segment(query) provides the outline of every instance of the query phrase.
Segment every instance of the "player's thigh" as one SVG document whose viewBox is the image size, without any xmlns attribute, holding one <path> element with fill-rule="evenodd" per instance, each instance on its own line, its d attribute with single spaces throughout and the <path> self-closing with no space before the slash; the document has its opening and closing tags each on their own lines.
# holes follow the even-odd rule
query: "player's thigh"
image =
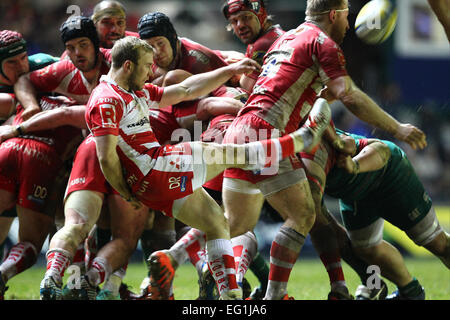
<svg viewBox="0 0 450 320">
<path fill-rule="evenodd" d="M 135 209 L 119 195 L 108 195 L 107 201 L 111 219 L 111 227 L 113 239 L 117 238 L 121 238 L 125 239 L 131 243 L 137 243 L 138 240 L 145 226 L 148 216 L 148 208 L 144 206 L 137 210 Z"/>
<path fill-rule="evenodd" d="M 208 238 L 229 238 L 229 227 L 221 208 L 207 193 L 203 188 L 199 188 L 190 195 L 182 199 L 178 199 L 174 201 L 174 217 L 185 224 L 202 231 L 206 233 Z"/>
<path fill-rule="evenodd" d="M 225 211 L 225 216 L 227 217 L 230 227 L 231 236 L 234 237 L 254 229 L 259 219 L 261 211 L 264 201 L 264 197 L 257 187 L 253 184 L 244 180 L 225 178 L 224 181 L 222 195 L 223 193 L 223 204 Z"/>
<path fill-rule="evenodd" d="M 17 210 L 19 223 L 19 241 L 24 242 L 29 242 L 33 244 L 36 248 L 40 249 L 47 236 L 49 233 L 54 222 L 54 217 L 46 214 L 22 207 L 23 206 L 17 206 Z"/>
<path fill-rule="evenodd" d="M 11 208 L 15 205 L 16 199 L 14 193 L 8 190 L 2 189 L 0 189 L 0 214 L 4 212 L 6 210 Z"/>
<path fill-rule="evenodd" d="M 266 197 L 267 200 L 274 209 L 285 219 L 291 219 L 298 222 L 307 219 L 314 219 L 315 212 L 314 211 L 314 205 L 308 181 L 307 179 L 303 179 L 295 184 L 281 190 Z"/>
</svg>

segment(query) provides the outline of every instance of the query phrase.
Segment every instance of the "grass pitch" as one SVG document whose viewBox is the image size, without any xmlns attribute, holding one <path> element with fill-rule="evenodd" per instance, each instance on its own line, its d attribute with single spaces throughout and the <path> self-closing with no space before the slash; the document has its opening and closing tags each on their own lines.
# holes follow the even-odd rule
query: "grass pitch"
<svg viewBox="0 0 450 320">
<path fill-rule="evenodd" d="M 319 259 L 300 259 L 291 273 L 288 290 L 289 294 L 297 300 L 326 300 L 329 290 L 328 276 Z M 450 272 L 437 258 L 423 259 L 411 259 L 406 259 L 406 264 L 411 274 L 418 279 L 426 291 L 426 300 L 450 300 Z M 34 267 L 8 281 L 9 288 L 5 295 L 6 300 L 39 300 L 39 285 L 45 271 L 45 267 Z M 192 300 L 197 298 L 198 294 L 197 274 L 193 266 L 189 264 L 184 264 L 177 269 L 174 282 L 174 292 L 176 300 Z M 134 292 L 138 292 L 140 283 L 146 274 L 146 268 L 143 262 L 130 264 L 124 281 L 131 287 Z M 360 283 L 359 278 L 353 270 L 343 263 L 344 272 L 347 284 L 352 295 Z M 246 277 L 252 286 L 252 288 L 259 285 L 255 276 L 249 271 Z M 395 285 L 387 281 L 390 293 L 396 289 Z"/>
</svg>

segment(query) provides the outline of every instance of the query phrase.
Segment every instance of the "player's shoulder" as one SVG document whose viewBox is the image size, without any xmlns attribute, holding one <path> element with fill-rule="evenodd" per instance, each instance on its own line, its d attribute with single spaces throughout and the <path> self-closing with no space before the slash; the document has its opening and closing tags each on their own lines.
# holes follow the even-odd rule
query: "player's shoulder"
<svg viewBox="0 0 450 320">
<path fill-rule="evenodd" d="M 282 36 L 285 32 L 279 25 L 275 25 L 277 26 L 273 26 L 262 35 L 251 45 L 252 47 L 252 51 L 267 51 L 276 40 Z"/>
<path fill-rule="evenodd" d="M 139 33 L 131 31 L 127 31 L 129 30 L 125 31 L 125 36 L 132 36 L 138 38 L 140 38 Z"/>
<path fill-rule="evenodd" d="M 70 59 L 64 59 L 55 62 L 44 67 L 39 69 L 37 69 L 31 72 L 30 75 L 32 79 L 47 79 L 50 77 L 59 79 L 64 77 L 68 74 L 72 72 L 77 69 Z"/>
</svg>

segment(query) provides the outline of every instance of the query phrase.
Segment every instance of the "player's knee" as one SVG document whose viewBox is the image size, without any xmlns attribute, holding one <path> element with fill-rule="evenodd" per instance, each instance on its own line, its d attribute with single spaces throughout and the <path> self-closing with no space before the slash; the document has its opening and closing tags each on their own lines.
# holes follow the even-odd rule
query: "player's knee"
<svg viewBox="0 0 450 320">
<path fill-rule="evenodd" d="M 58 240 L 64 243 L 74 251 L 75 251 L 79 244 L 86 239 L 88 235 L 90 230 L 92 229 L 92 225 L 87 223 L 72 224 L 68 223 L 70 224 L 65 224 L 63 228 L 62 228 L 55 234 L 53 238 Z"/>
</svg>

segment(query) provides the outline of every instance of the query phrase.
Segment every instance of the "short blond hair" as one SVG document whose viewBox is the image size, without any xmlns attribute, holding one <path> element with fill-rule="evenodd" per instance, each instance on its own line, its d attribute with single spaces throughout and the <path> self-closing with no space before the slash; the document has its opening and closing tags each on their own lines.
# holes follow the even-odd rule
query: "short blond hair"
<svg viewBox="0 0 450 320">
<path fill-rule="evenodd" d="M 111 52 L 112 67 L 115 69 L 121 68 L 125 61 L 129 60 L 136 64 L 137 64 L 140 56 L 140 51 L 151 53 L 153 54 L 154 51 L 152 47 L 145 41 L 133 36 L 128 36 L 118 40 L 114 44 L 113 49 L 112 47 Z"/>
</svg>

